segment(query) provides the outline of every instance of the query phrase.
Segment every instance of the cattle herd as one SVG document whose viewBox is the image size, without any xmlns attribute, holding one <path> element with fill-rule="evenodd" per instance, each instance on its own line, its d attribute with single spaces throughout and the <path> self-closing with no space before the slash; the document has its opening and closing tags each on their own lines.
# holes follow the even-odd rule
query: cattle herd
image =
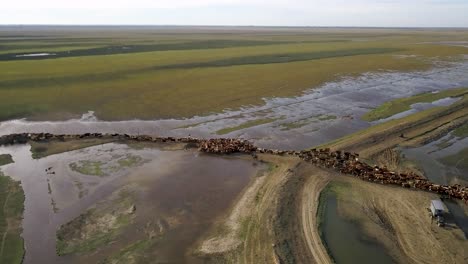
<svg viewBox="0 0 468 264">
<path fill-rule="evenodd" d="M 412 172 L 408 173 L 399 173 L 391 171 L 384 167 L 371 166 L 366 163 L 359 161 L 359 154 L 340 151 L 332 151 L 329 149 L 317 149 L 297 151 L 289 151 L 260 148 L 245 140 L 228 138 L 202 139 L 187 137 L 176 138 L 172 137 L 157 137 L 137 135 L 89 133 L 78 135 L 55 135 L 47 133 L 28 134 L 24 133 L 22 134 L 13 134 L 0 137 L 0 145 L 23 144 L 29 141 L 39 141 L 58 140 L 62 141 L 72 139 L 97 138 L 112 138 L 116 140 L 128 140 L 146 142 L 170 142 L 195 143 L 201 152 L 218 154 L 245 153 L 256 156 L 257 153 L 266 153 L 276 155 L 283 155 L 296 156 L 307 162 L 309 162 L 320 167 L 333 169 L 341 173 L 351 175 L 364 180 L 384 184 L 396 185 L 401 187 L 418 189 L 436 193 L 443 196 L 463 200 L 466 204 L 468 201 L 468 188 L 458 184 L 452 185 L 440 185 L 432 183 L 422 176 Z"/>
</svg>

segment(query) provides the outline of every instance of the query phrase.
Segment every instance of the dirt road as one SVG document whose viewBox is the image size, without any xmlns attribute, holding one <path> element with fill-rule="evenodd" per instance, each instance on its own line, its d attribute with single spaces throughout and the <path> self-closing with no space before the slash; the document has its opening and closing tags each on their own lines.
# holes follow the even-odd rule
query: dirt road
<svg viewBox="0 0 468 264">
<path fill-rule="evenodd" d="M 306 183 L 302 192 L 302 204 L 301 209 L 303 234 L 306 239 L 308 247 L 313 256 L 316 263 L 325 264 L 329 264 L 333 263 L 328 254 L 326 249 L 323 244 L 318 229 L 317 209 L 318 209 L 320 193 L 328 183 L 331 177 L 330 173 L 320 169 L 317 169 L 312 172 Z"/>
</svg>

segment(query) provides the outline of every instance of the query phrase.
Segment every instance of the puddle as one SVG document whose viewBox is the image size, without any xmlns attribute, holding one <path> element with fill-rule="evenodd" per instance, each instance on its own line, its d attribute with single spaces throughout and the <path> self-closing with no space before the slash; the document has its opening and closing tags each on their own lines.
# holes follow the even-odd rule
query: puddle
<svg viewBox="0 0 468 264">
<path fill-rule="evenodd" d="M 338 264 L 356 263 L 365 264 L 372 264 L 377 263 L 384 264 L 396 263 L 386 252 L 383 246 L 368 238 L 361 232 L 356 224 L 345 219 L 338 213 L 337 202 L 337 198 L 333 192 L 329 192 L 327 195 L 323 224 L 323 236 L 328 249 L 334 260 Z"/>
<path fill-rule="evenodd" d="M 23 54 L 15 55 L 15 57 L 36 57 L 53 56 L 57 54 L 52 53 L 36 53 L 34 54 Z"/>
<path fill-rule="evenodd" d="M 228 127 L 237 126 L 253 120 L 264 119 L 276 120 L 270 123 L 234 131 L 224 136 L 229 137 L 240 137 L 254 141 L 260 147 L 288 149 L 303 149 L 318 145 L 370 126 L 372 124 L 359 119 L 363 114 L 387 101 L 399 98 L 412 96 L 424 92 L 433 92 L 453 88 L 468 86 L 468 56 L 465 61 L 448 65 L 444 65 L 425 72 L 392 72 L 368 73 L 358 77 L 343 78 L 339 81 L 327 83 L 315 89 L 310 90 L 299 96 L 290 98 L 265 98 L 263 106 L 247 107 L 235 111 L 227 110 L 221 113 L 178 120 L 174 119 L 148 121 L 138 120 L 107 122 L 97 120 L 92 111 L 86 114 L 83 118 L 59 122 L 35 122 L 24 120 L 15 120 L 0 123 L 0 135 L 24 132 L 45 132 L 65 134 L 86 133 L 90 132 L 140 134 L 167 136 L 219 137 L 215 132 Z M 315 116 L 334 116 L 334 119 L 314 120 Z M 435 103 L 442 104 L 447 103 L 443 100 Z"/>
<path fill-rule="evenodd" d="M 207 155 L 201 155 L 195 151 L 163 151 L 155 148 L 133 149 L 123 144 L 112 143 L 55 155 L 37 160 L 32 159 L 29 145 L 17 145 L 0 148 L 0 154 L 7 153 L 12 155 L 15 163 L 1 167 L 5 174 L 21 181 L 25 194 L 25 206 L 22 235 L 25 241 L 26 253 L 24 263 L 97 263 L 114 247 L 85 257 L 56 257 L 56 229 L 75 218 L 88 208 L 117 190 L 130 184 L 140 184 L 137 220 L 141 222 L 124 235 L 128 238 L 137 238 L 136 226 L 145 226 L 145 222 L 161 216 L 174 217 L 181 214 L 177 227 L 170 230 L 162 238 L 165 242 L 157 245 L 154 251 L 158 253 L 158 259 L 164 259 L 168 262 L 177 263 L 193 262 L 188 252 L 193 243 L 208 229 L 218 216 L 226 211 L 237 196 L 262 166 L 253 166 L 252 159 L 229 158 Z M 108 166 L 102 169 L 113 172 L 106 175 L 85 175 L 71 169 L 70 164 L 85 160 L 99 161 Z M 132 166 L 128 161 L 118 163 L 129 155 L 140 158 L 145 161 Z M 132 242 L 128 240 L 123 245 L 118 243 L 114 246 L 125 246 Z M 125 166 L 116 169 L 117 163 Z M 48 174 L 45 170 L 52 167 Z"/>
</svg>

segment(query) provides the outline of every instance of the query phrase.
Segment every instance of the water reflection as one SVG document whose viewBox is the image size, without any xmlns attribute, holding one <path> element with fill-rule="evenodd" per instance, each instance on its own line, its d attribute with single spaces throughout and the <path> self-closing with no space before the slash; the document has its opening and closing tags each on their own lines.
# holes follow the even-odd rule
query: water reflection
<svg viewBox="0 0 468 264">
<path fill-rule="evenodd" d="M 323 222 L 323 233 L 325 242 L 334 260 L 338 264 L 352 264 L 356 263 L 369 264 L 381 263 L 382 264 L 390 264 L 395 262 L 386 252 L 383 246 L 365 236 L 359 229 L 356 224 L 344 219 L 338 212 L 337 200 L 336 195 L 332 192 L 327 193 L 325 212 Z"/>
<path fill-rule="evenodd" d="M 1 167 L 5 174 L 21 181 L 25 194 L 25 207 L 23 223 L 23 235 L 26 253 L 24 263 L 96 263 L 106 256 L 102 252 L 83 257 L 56 257 L 56 231 L 59 226 L 72 220 L 90 207 L 124 186 L 137 184 L 139 196 L 138 205 L 138 223 L 131 230 L 136 230 L 157 216 L 173 217 L 183 212 L 183 219 L 178 219 L 181 225 L 167 233 L 165 237 L 167 241 L 153 250 L 170 262 L 184 263 L 188 257 L 184 253 L 210 226 L 217 217 L 230 207 L 231 203 L 262 166 L 254 166 L 251 159 L 227 158 L 200 154 L 193 150 L 165 151 L 154 148 L 135 149 L 123 144 L 112 143 L 55 155 L 36 160 L 32 159 L 29 145 L 0 146 L 0 154 L 7 153 L 12 155 L 15 163 Z M 72 170 L 70 165 L 82 161 L 92 161 L 101 164 L 100 170 L 110 172 L 97 175 L 88 175 Z M 126 236 L 137 238 L 136 231 L 130 231 Z M 132 159 L 125 160 L 130 154 Z M 141 163 L 132 164 L 135 160 Z M 119 167 L 115 164 L 125 164 Z"/>
</svg>

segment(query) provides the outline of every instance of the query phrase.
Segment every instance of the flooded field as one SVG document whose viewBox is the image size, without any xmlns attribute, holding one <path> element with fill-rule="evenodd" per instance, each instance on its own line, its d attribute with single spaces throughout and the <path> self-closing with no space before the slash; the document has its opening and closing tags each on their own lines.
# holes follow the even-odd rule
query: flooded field
<svg viewBox="0 0 468 264">
<path fill-rule="evenodd" d="M 263 167 L 254 165 L 251 159 L 243 157 L 232 157 L 226 158 L 200 154 L 193 150 L 167 150 L 151 147 L 132 147 L 125 144 L 110 143 L 46 157 L 41 159 L 32 159 L 29 145 L 19 145 L 0 148 L 0 154 L 7 153 L 11 154 L 15 163 L 1 167 L 3 172 L 21 182 L 26 196 L 22 235 L 25 241 L 26 254 L 24 263 L 96 263 L 105 259 L 109 261 L 124 261 L 130 259 L 147 258 L 156 259 L 161 262 L 194 263 L 198 261 L 193 250 L 196 243 L 211 226 L 216 219 L 225 213 L 249 182 Z M 101 245 L 102 240 L 94 240 L 92 236 L 83 240 L 68 240 L 74 236 L 61 229 L 63 236 L 57 251 L 67 253 L 60 257 L 56 255 L 56 234 L 60 227 L 79 216 L 85 219 L 93 219 L 98 222 L 112 215 L 117 215 L 128 212 L 130 218 L 112 232 L 112 237 L 105 237 L 107 242 Z M 148 254 L 142 256 L 140 250 L 150 248 L 154 255 Z M 83 236 L 92 225 L 78 229 Z M 125 208 L 118 207 L 126 204 Z"/>
<path fill-rule="evenodd" d="M 425 92 L 434 92 L 446 89 L 468 86 L 468 62 L 466 61 L 435 66 L 432 70 L 424 72 L 392 72 L 370 73 L 357 77 L 343 78 L 339 81 L 331 82 L 293 98 L 264 98 L 264 106 L 247 106 L 237 111 L 232 111 L 228 109 L 221 113 L 181 120 L 170 119 L 166 120 L 145 121 L 135 120 L 128 121 L 108 122 L 100 121 L 95 118 L 92 111 L 83 115 L 82 119 L 59 122 L 35 122 L 24 120 L 13 120 L 0 123 L 0 135 L 22 132 L 45 132 L 71 134 L 90 132 L 144 134 L 166 136 L 176 136 L 219 137 L 221 130 L 222 136 L 235 137 L 240 137 L 254 141 L 258 146 L 287 149 L 303 149 L 330 141 L 372 125 L 372 123 L 359 119 L 363 114 L 387 101 L 398 98 L 406 97 Z M 452 103 L 453 99 L 445 99 L 438 102 L 414 106 L 411 112 L 417 112 L 430 107 Z"/>
<path fill-rule="evenodd" d="M 461 166 L 454 166 L 444 161 L 444 158 L 458 154 L 464 149 L 468 147 L 468 138 L 462 138 L 455 136 L 451 133 L 422 147 L 414 148 L 401 149 L 403 155 L 408 159 L 415 162 L 424 172 L 424 175 L 432 181 L 439 184 L 455 184 L 457 183 L 465 185 L 468 181 L 468 168 Z M 463 158 L 464 157 L 460 156 L 460 164 Z"/>
</svg>

